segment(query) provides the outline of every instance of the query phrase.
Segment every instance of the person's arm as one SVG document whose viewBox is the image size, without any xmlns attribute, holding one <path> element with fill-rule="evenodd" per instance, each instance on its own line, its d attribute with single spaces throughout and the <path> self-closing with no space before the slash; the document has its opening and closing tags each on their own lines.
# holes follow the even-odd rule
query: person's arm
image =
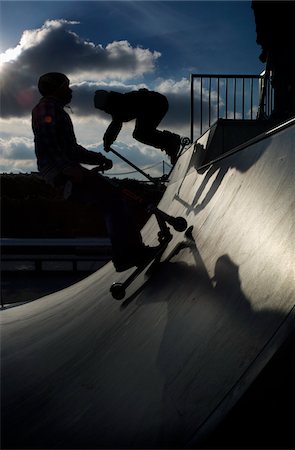
<svg viewBox="0 0 295 450">
<path fill-rule="evenodd" d="M 84 164 L 91 165 L 95 165 L 102 166 L 104 170 L 108 170 L 113 167 L 112 166 L 112 161 L 105 157 L 102 153 L 89 150 L 78 144 L 77 143 L 75 150 L 75 157 L 77 162 Z"/>
<path fill-rule="evenodd" d="M 77 144 L 77 162 L 86 164 L 100 166 L 96 168 L 100 171 L 110 170 L 113 166 L 112 161 L 104 156 L 100 153 L 93 152 L 88 150 L 81 146 Z M 79 164 L 73 166 L 67 167 L 63 169 L 62 173 L 71 179 L 74 183 L 81 183 L 86 175 L 88 176 L 90 172 Z"/>
<path fill-rule="evenodd" d="M 32 118 L 32 124 L 36 142 L 37 156 L 41 165 L 57 169 L 61 173 L 67 176 L 74 182 L 81 183 L 87 170 L 79 164 L 82 163 L 101 166 L 103 171 L 112 168 L 112 161 L 105 158 L 102 154 L 87 150 L 83 147 L 77 144 L 70 120 L 64 112 L 59 111 L 55 104 L 49 102 L 39 103 L 39 106 L 34 110 Z M 66 138 L 65 140 L 60 140 L 58 129 L 62 128 Z M 67 146 L 63 145 L 65 142 L 69 142 Z"/>
<path fill-rule="evenodd" d="M 108 127 L 104 135 L 104 146 L 106 150 L 108 150 L 116 139 L 122 127 L 122 122 L 114 118 L 113 119 L 111 123 Z"/>
</svg>

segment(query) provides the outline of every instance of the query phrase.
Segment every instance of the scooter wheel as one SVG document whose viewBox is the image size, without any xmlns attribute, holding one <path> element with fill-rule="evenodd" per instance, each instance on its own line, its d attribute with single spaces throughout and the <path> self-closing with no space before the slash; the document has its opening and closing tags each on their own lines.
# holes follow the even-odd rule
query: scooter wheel
<svg viewBox="0 0 295 450">
<path fill-rule="evenodd" d="M 182 145 L 186 146 L 190 144 L 191 142 L 190 138 L 186 137 L 182 138 L 181 141 Z"/>
<path fill-rule="evenodd" d="M 176 217 L 173 221 L 173 227 L 176 231 L 181 232 L 186 230 L 188 225 L 186 219 L 185 219 L 182 217 Z"/>
<path fill-rule="evenodd" d="M 126 291 L 125 290 L 125 289 L 121 283 L 113 283 L 110 289 L 110 291 L 114 299 L 118 300 L 122 300 L 125 296 Z"/>
</svg>

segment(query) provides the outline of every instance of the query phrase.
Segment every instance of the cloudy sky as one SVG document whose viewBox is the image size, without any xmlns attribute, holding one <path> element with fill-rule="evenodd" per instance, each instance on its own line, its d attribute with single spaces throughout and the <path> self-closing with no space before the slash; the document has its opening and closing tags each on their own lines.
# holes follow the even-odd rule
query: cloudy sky
<svg viewBox="0 0 295 450">
<path fill-rule="evenodd" d="M 184 136 L 189 134 L 189 81 L 191 73 L 230 74 L 260 74 L 264 67 L 259 60 L 260 49 L 256 42 L 254 15 L 249 1 L 108 1 L 5 1 L 1 0 L 0 69 L 1 96 L 0 141 L 0 172 L 34 172 L 36 168 L 31 121 L 31 110 L 40 97 L 35 86 L 40 75 L 52 71 L 63 72 L 70 78 L 73 92 L 70 114 L 73 122 L 78 142 L 88 148 L 97 151 L 102 151 L 103 134 L 110 121 L 110 117 L 93 108 L 94 90 L 101 88 L 124 92 L 144 87 L 163 93 L 169 99 L 170 108 L 160 128 L 176 132 Z M 149 171 L 153 175 L 162 168 L 162 160 L 168 161 L 160 150 L 141 145 L 131 137 L 134 123 L 124 125 L 116 143 L 116 149 L 142 167 L 159 165 Z M 115 165 L 111 173 L 122 173 L 133 170 L 114 159 Z"/>
</svg>

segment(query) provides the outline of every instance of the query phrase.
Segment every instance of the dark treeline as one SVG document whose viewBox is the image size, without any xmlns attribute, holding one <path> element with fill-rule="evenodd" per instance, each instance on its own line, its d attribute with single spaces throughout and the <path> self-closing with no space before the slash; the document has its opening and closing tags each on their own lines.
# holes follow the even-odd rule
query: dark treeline
<svg viewBox="0 0 295 450">
<path fill-rule="evenodd" d="M 45 183 L 36 173 L 31 174 L 1 174 L 1 237 L 48 238 L 103 237 L 107 236 L 103 218 L 101 212 L 93 206 L 79 205 L 63 199 L 62 194 L 58 192 Z M 163 191 L 150 185 L 133 180 L 116 180 L 137 194 L 157 204 L 163 195 Z M 149 217 L 145 210 L 135 207 L 136 215 L 142 227 Z"/>
</svg>

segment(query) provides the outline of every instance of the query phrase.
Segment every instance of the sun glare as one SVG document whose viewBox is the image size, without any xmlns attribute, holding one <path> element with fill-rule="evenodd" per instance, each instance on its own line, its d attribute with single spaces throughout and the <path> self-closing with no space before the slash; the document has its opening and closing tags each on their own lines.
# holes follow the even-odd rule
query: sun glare
<svg viewBox="0 0 295 450">
<path fill-rule="evenodd" d="M 21 45 L 16 46 L 18 47 L 8 49 L 4 52 L 0 54 L 0 67 L 1 69 L 4 64 L 14 60 L 20 55 L 21 51 Z"/>
</svg>

